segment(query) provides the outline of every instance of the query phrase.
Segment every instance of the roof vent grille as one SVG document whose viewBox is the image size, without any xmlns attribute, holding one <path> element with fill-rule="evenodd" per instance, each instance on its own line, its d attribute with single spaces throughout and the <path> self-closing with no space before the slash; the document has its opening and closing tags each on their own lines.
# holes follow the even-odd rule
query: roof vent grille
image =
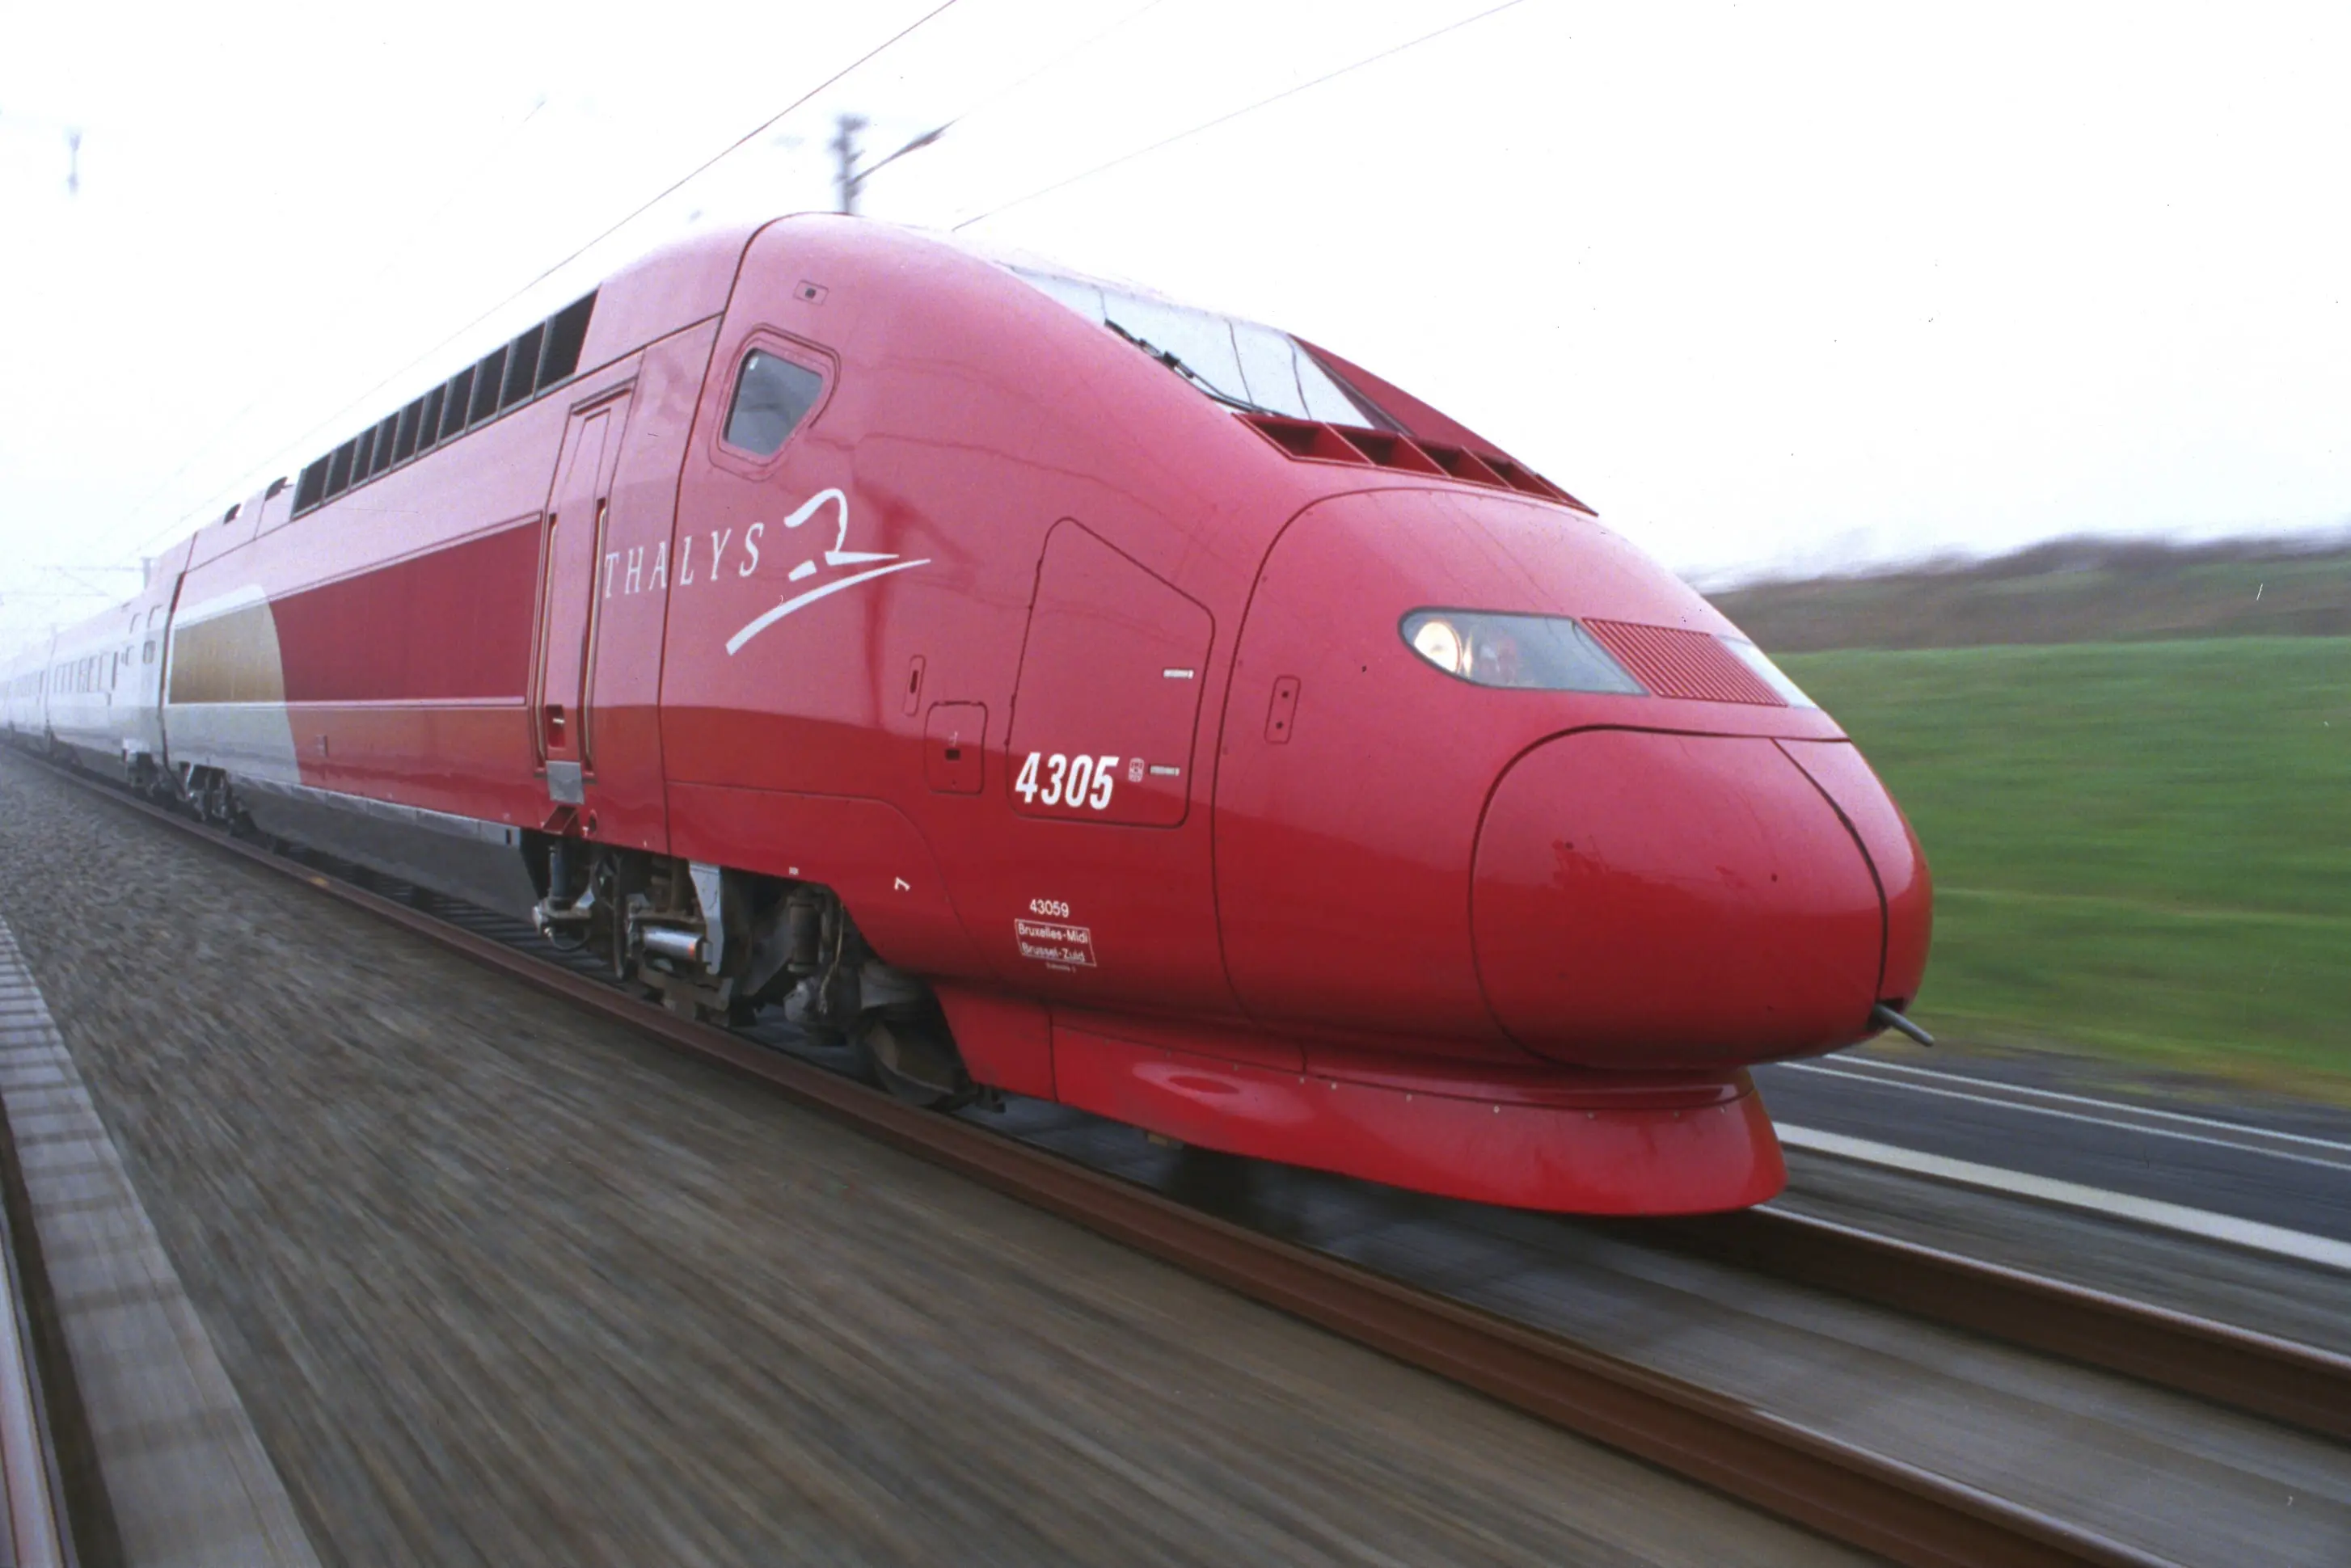
<svg viewBox="0 0 2351 1568">
<path fill-rule="evenodd" d="M 1270 413 L 1242 413 L 1238 416 L 1292 458 L 1448 477 L 1485 487 L 1513 491 L 1561 503 L 1591 514 L 1592 509 L 1559 487 L 1506 455 L 1419 441 L 1399 433 L 1345 427 Z"/>
</svg>

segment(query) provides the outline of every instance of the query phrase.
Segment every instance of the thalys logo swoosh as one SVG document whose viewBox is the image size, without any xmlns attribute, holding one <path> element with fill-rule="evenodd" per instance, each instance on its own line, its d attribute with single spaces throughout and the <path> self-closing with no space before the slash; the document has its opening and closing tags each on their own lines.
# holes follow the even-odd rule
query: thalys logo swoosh
<svg viewBox="0 0 2351 1568">
<path fill-rule="evenodd" d="M 834 547 L 822 552 L 823 566 L 830 567 L 862 566 L 865 568 L 788 597 L 747 623 L 726 641 L 726 651 L 731 656 L 758 634 L 783 618 L 827 597 L 876 578 L 930 564 L 930 557 L 904 560 L 894 555 L 848 551 L 845 546 L 850 525 L 849 504 L 843 491 L 832 487 L 817 493 L 782 522 L 786 529 L 798 529 L 829 503 L 837 507 L 838 525 Z M 801 561 L 788 575 L 788 581 L 798 583 L 816 575 L 820 569 L 815 558 Z"/>
</svg>

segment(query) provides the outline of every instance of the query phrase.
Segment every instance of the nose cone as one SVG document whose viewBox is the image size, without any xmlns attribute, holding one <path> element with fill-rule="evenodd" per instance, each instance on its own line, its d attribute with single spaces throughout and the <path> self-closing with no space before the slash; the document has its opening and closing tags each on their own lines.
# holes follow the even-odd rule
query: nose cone
<svg viewBox="0 0 2351 1568">
<path fill-rule="evenodd" d="M 1526 1049 L 1558 1061 L 1599 1066 L 1696 1065 L 1834 1049 L 1865 1035 L 1885 957 L 1886 914 L 1876 876 L 1851 828 L 1813 778 L 1771 739 L 1598 729 L 1552 740 L 1520 757 L 1497 785 L 1478 838 L 1472 893 L 1474 947 L 1480 982 L 1503 1028 Z"/>
</svg>

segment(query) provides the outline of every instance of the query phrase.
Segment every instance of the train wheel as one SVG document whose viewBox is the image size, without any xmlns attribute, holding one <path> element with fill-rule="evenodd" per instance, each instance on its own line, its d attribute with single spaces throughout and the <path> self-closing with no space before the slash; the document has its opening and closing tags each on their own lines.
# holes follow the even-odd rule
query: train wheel
<svg viewBox="0 0 2351 1568">
<path fill-rule="evenodd" d="M 901 1100 L 925 1109 L 954 1110 L 970 1102 L 976 1093 L 943 1020 L 923 1016 L 890 1018 L 877 1015 L 867 1018 L 858 1033 L 883 1086 Z"/>
</svg>

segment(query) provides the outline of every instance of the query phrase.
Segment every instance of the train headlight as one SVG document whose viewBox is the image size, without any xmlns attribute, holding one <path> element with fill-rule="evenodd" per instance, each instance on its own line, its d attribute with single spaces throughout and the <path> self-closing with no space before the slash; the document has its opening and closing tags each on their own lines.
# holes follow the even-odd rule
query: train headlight
<svg viewBox="0 0 2351 1568">
<path fill-rule="evenodd" d="M 1450 674 L 1466 674 L 1463 657 L 1465 650 L 1463 639 L 1452 622 L 1440 616 L 1430 616 L 1421 619 L 1419 625 L 1406 633 L 1413 649 L 1439 669 Z"/>
<path fill-rule="evenodd" d="M 1645 688 L 1580 624 L 1571 618 L 1426 608 L 1407 614 L 1399 625 L 1404 640 L 1419 656 L 1444 672 L 1472 683 L 1489 687 L 1644 695 Z"/>
</svg>

